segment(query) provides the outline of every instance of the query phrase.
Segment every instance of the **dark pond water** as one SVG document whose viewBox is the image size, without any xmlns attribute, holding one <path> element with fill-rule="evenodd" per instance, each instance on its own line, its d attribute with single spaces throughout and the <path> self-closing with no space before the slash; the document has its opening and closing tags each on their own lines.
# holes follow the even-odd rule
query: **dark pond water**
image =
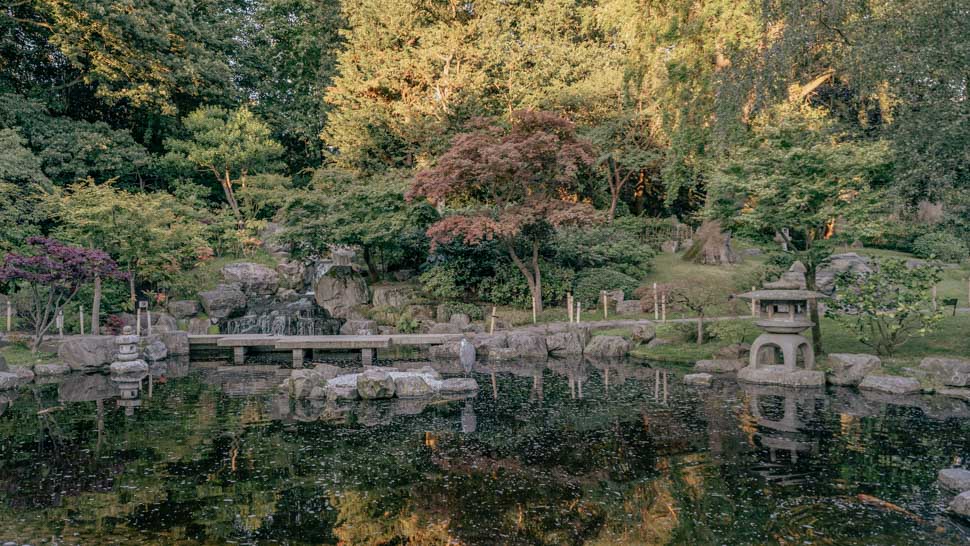
<svg viewBox="0 0 970 546">
<path fill-rule="evenodd" d="M 157 369 L 151 383 L 119 385 L 102 376 L 71 376 L 60 384 L 39 385 L 0 402 L 0 541 L 70 544 L 319 544 L 967 544 L 970 533 L 943 513 L 948 497 L 934 482 L 938 470 L 970 458 L 970 405 L 926 396 L 897 400 L 866 396 L 850 390 L 811 391 L 745 387 L 727 381 L 707 390 L 683 387 L 680 370 L 654 369 L 639 363 L 598 364 L 574 362 L 511 366 L 475 375 L 482 388 L 475 398 L 431 403 L 408 400 L 334 407 L 323 403 L 295 404 L 271 392 L 282 376 L 266 368 L 231 371 L 213 366 L 171 362 Z"/>
</svg>

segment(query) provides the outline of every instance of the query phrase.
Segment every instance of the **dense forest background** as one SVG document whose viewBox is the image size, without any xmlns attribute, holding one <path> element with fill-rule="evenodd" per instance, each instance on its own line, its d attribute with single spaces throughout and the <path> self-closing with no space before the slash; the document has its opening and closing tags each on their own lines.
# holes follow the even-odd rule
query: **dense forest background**
<svg viewBox="0 0 970 546">
<path fill-rule="evenodd" d="M 304 255 L 324 253 L 331 243 L 361 247 L 372 276 L 403 267 L 422 270 L 424 284 L 446 298 L 471 288 L 492 299 L 511 299 L 499 281 L 517 275 L 501 250 L 485 245 L 431 244 L 425 231 L 432 222 L 467 205 L 460 197 L 447 202 L 405 198 L 418 172 L 434 167 L 455 139 L 483 123 L 512 124 L 520 111 L 550 112 L 570 120 L 595 157 L 577 170 L 567 198 L 609 213 L 621 227 L 632 218 L 676 218 L 692 224 L 717 216 L 739 235 L 770 241 L 776 229 L 757 221 L 736 221 L 756 189 L 765 208 L 775 188 L 834 179 L 851 182 L 838 191 L 866 193 L 860 210 L 821 210 L 835 221 L 857 214 L 846 236 L 871 245 L 910 251 L 916 239 L 929 235 L 951 247 L 970 236 L 970 100 L 970 30 L 967 4 L 958 0 L 548 0 L 542 1 L 322 0 L 6 0 L 0 14 L 0 251 L 18 250 L 29 235 L 45 235 L 106 250 L 132 275 L 131 288 L 179 292 L 187 281 L 183 273 L 214 257 L 253 253 L 270 221 L 290 227 L 284 236 Z M 554 233 L 548 261 L 550 291 L 564 269 L 591 266 L 590 248 L 635 268 L 645 258 L 632 249 L 602 248 L 602 241 L 624 242 L 615 232 L 598 228 L 600 235 Z M 790 198 L 762 221 L 799 213 Z"/>
</svg>

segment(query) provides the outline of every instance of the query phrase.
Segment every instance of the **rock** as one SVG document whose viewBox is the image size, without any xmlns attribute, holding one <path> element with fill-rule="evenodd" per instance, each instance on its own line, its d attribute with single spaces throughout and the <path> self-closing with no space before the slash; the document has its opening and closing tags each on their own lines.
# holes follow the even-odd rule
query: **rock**
<svg viewBox="0 0 970 546">
<path fill-rule="evenodd" d="M 867 258 L 854 253 L 834 254 L 828 258 L 817 268 L 816 275 L 817 290 L 827 294 L 834 293 L 834 288 L 835 279 L 839 274 L 848 273 L 855 275 L 870 273 L 873 271 Z"/>
<path fill-rule="evenodd" d="M 318 385 L 312 388 L 306 398 L 313 400 L 319 400 L 326 399 L 327 397 L 326 387 Z"/>
<path fill-rule="evenodd" d="M 429 355 L 432 359 L 441 360 L 453 360 L 457 358 L 459 354 L 459 342 L 450 342 L 444 344 L 432 346 L 429 349 Z"/>
<path fill-rule="evenodd" d="M 711 386 L 713 381 L 713 376 L 708 373 L 694 373 L 685 375 L 683 379 L 684 383 L 688 385 L 703 386 Z"/>
<path fill-rule="evenodd" d="M 745 367 L 747 363 L 741 360 L 733 359 L 717 359 L 713 360 L 700 360 L 696 362 L 693 369 L 695 372 L 710 373 L 727 373 L 736 372 Z"/>
<path fill-rule="evenodd" d="M 279 275 L 274 269 L 260 264 L 245 262 L 227 264 L 222 269 L 222 275 L 227 283 L 239 285 L 242 291 L 248 294 L 261 295 L 269 295 L 274 294 L 279 286 Z"/>
<path fill-rule="evenodd" d="M 508 334 L 507 341 L 508 348 L 512 350 L 519 358 L 544 358 L 548 357 L 548 350 L 545 337 L 537 333 L 523 332 L 513 332 Z"/>
<path fill-rule="evenodd" d="M 936 393 L 942 396 L 959 399 L 970 402 L 970 388 L 944 388 L 936 390 Z"/>
<path fill-rule="evenodd" d="M 190 347 L 188 339 L 188 333 L 181 331 L 175 331 L 173 332 L 164 332 L 159 334 L 159 338 L 167 350 L 168 356 L 180 356 L 189 355 L 190 351 Z"/>
<path fill-rule="evenodd" d="M 757 369 L 749 366 L 738 371 L 737 377 L 739 381 L 758 384 L 767 384 L 794 387 L 819 387 L 825 385 L 825 373 L 815 370 L 797 370 L 793 371 L 782 366 L 764 366 Z"/>
<path fill-rule="evenodd" d="M 62 375 L 69 373 L 71 369 L 68 365 L 55 363 L 53 364 L 39 364 L 34 366 L 34 372 L 37 377 L 46 377 Z"/>
<path fill-rule="evenodd" d="M 644 323 L 640 323 L 635 326 L 632 333 L 632 339 L 636 342 L 642 344 L 647 344 L 656 338 L 656 328 L 653 322 L 646 322 Z"/>
<path fill-rule="evenodd" d="M 869 390 L 886 393 L 899 395 L 910 394 L 917 394 L 922 390 L 919 381 L 915 379 L 906 377 L 879 375 L 867 375 L 858 386 L 862 390 Z"/>
<path fill-rule="evenodd" d="M 212 324 L 209 319 L 193 318 L 189 320 L 187 333 L 191 335 L 205 335 L 209 333 L 209 329 Z"/>
<path fill-rule="evenodd" d="M 865 376 L 878 372 L 881 367 L 881 361 L 877 356 L 866 354 L 855 354 L 836 353 L 828 355 L 828 360 L 831 366 L 831 371 L 828 377 L 828 382 L 833 385 L 852 386 L 858 386 Z"/>
<path fill-rule="evenodd" d="M 582 355 L 584 348 L 584 340 L 580 333 L 575 332 L 565 332 L 557 333 L 546 336 L 545 340 L 548 353 L 555 355 Z"/>
<path fill-rule="evenodd" d="M 184 319 L 194 317 L 199 313 L 200 307 L 198 302 L 194 300 L 178 300 L 169 302 L 167 308 L 170 314 L 177 319 Z"/>
<path fill-rule="evenodd" d="M 8 390 L 16 388 L 21 384 L 21 379 L 17 374 L 10 372 L 0 372 L 0 391 L 4 390 Z"/>
<path fill-rule="evenodd" d="M 357 381 L 356 385 L 359 396 L 364 399 L 385 399 L 392 398 L 395 393 L 395 383 L 392 377 L 386 372 L 375 369 L 369 369 L 357 376 Z"/>
<path fill-rule="evenodd" d="M 375 307 L 383 307 L 404 308 L 410 304 L 413 299 L 415 299 L 416 291 L 415 287 L 411 285 L 393 285 L 381 284 L 372 287 L 372 302 Z"/>
<path fill-rule="evenodd" d="M 463 330 L 471 325 L 471 319 L 467 314 L 463 313 L 452 313 L 449 318 L 449 323 L 454 325 Z"/>
<path fill-rule="evenodd" d="M 949 358 L 927 357 L 921 361 L 919 368 L 927 372 L 943 385 L 951 387 L 970 387 L 970 360 L 955 358 Z"/>
<path fill-rule="evenodd" d="M 142 373 L 146 373 L 149 371 L 149 367 L 147 363 L 141 360 L 134 360 L 132 361 L 123 361 L 113 362 L 109 368 L 111 373 L 117 375 L 121 375 Z"/>
<path fill-rule="evenodd" d="M 673 340 L 661 338 L 653 338 L 648 344 L 647 342 L 647 347 L 655 347 L 673 344 L 674 342 Z"/>
<path fill-rule="evenodd" d="M 424 377 L 418 374 L 411 373 L 393 377 L 393 379 L 396 395 L 401 398 L 414 398 L 428 396 L 433 394 L 433 390 Z"/>
<path fill-rule="evenodd" d="M 300 261 L 296 260 L 288 260 L 284 259 L 279 262 L 275 269 L 278 276 L 278 281 L 280 289 L 303 290 L 306 271 L 304 264 Z"/>
<path fill-rule="evenodd" d="M 246 307 L 247 303 L 247 299 L 245 295 L 237 286 L 233 285 L 220 284 L 212 290 L 207 291 L 203 291 L 198 294 L 203 308 L 211 320 L 222 320 L 242 314 Z"/>
<path fill-rule="evenodd" d="M 464 393 L 476 391 L 479 388 L 476 380 L 471 378 L 452 378 L 441 381 L 439 388 L 439 392 L 442 394 L 447 394 Z"/>
<path fill-rule="evenodd" d="M 491 361 L 507 361 L 516 360 L 520 358 L 515 349 L 504 347 L 499 348 L 494 348 L 490 350 L 486 358 Z"/>
<path fill-rule="evenodd" d="M 970 519 L 970 491 L 966 491 L 955 497 L 948 507 L 948 510 L 964 518 Z"/>
<path fill-rule="evenodd" d="M 941 484 L 949 489 L 961 492 L 966 491 L 970 491 L 970 470 L 959 468 L 950 468 L 939 471 L 938 475 L 938 479 Z"/>
<path fill-rule="evenodd" d="M 584 354 L 588 356 L 597 357 L 617 358 L 626 356 L 629 352 L 630 348 L 630 342 L 622 337 L 616 336 L 594 336 L 588 345 L 585 347 Z"/>
<path fill-rule="evenodd" d="M 750 345 L 746 343 L 737 343 L 722 347 L 714 352 L 715 359 L 738 360 L 746 360 L 750 354 Z"/>
<path fill-rule="evenodd" d="M 460 327 L 456 325 L 449 322 L 450 323 L 436 323 L 431 326 L 428 333 L 435 334 L 457 334 L 462 333 Z"/>
<path fill-rule="evenodd" d="M 145 360 L 153 362 L 165 359 L 168 355 L 168 350 L 165 344 L 159 339 L 154 339 L 145 345 L 145 346 L 142 350 L 142 355 Z"/>
<path fill-rule="evenodd" d="M 316 376 L 323 382 L 327 382 L 345 373 L 347 370 L 338 366 L 322 363 L 314 366 L 313 371 Z"/>
<path fill-rule="evenodd" d="M 634 315 L 642 312 L 642 305 L 640 300 L 626 300 L 616 303 L 615 311 L 617 315 Z"/>
<path fill-rule="evenodd" d="M 60 345 L 58 349 L 58 357 L 73 370 L 87 370 L 101 368 L 111 363 L 114 359 L 116 349 L 114 336 L 72 336 Z"/>
<path fill-rule="evenodd" d="M 340 327 L 340 334 L 345 335 L 372 335 L 376 334 L 378 327 L 376 321 L 370 320 L 348 320 Z"/>
<path fill-rule="evenodd" d="M 35 379 L 35 375 L 34 371 L 29 368 L 25 367 L 15 367 L 11 369 L 11 373 L 13 373 L 19 377 L 22 383 L 29 383 Z"/>
<path fill-rule="evenodd" d="M 503 348 L 507 348 L 507 334 L 503 333 L 498 333 L 496 334 L 488 334 L 476 335 L 471 340 L 476 349 L 476 352 L 481 355 L 486 356 L 494 349 Z"/>
<path fill-rule="evenodd" d="M 337 400 L 355 400 L 359 398 L 359 394 L 357 390 L 357 379 L 360 374 L 348 374 L 338 376 L 327 381 L 325 389 L 328 400 L 336 401 Z"/>
<path fill-rule="evenodd" d="M 0 372 L 5 372 L 9 371 L 9 367 L 5 358 L 1 354 L 0 357 Z"/>
<path fill-rule="evenodd" d="M 158 334 L 179 331 L 177 320 L 171 315 L 163 313 L 152 313 L 152 334 Z"/>
<path fill-rule="evenodd" d="M 367 304 L 369 300 L 369 292 L 365 280 L 349 266 L 333 266 L 328 272 L 317 280 L 314 289 L 315 299 L 318 305 L 329 312 L 331 316 L 338 318 L 353 318 L 353 309 L 358 306 Z"/>
</svg>

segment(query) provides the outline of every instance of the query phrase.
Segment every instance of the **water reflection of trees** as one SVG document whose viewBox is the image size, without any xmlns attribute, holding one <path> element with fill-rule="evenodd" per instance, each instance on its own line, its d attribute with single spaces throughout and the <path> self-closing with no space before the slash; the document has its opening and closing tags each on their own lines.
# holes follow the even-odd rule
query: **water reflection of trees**
<svg viewBox="0 0 970 546">
<path fill-rule="evenodd" d="M 155 386 L 154 396 L 128 418 L 108 400 L 67 403 L 50 417 L 56 429 L 37 418 L 39 408 L 58 405 L 56 388 L 41 389 L 40 402 L 17 400 L 0 419 L 0 434 L 4 439 L 0 473 L 8 515 L 0 515 L 0 535 L 11 536 L 10 529 L 33 529 L 31 537 L 78 533 L 81 541 L 96 542 L 110 536 L 162 542 L 287 540 L 291 543 L 446 543 L 447 539 L 486 544 L 501 536 L 506 543 L 557 544 L 761 543 L 768 536 L 804 536 L 795 523 L 831 516 L 821 506 L 794 513 L 788 508 L 812 504 L 805 499 L 843 496 L 878 473 L 896 468 L 892 483 L 874 484 L 867 492 L 907 506 L 905 497 L 956 452 L 967 453 L 967 425 L 939 408 L 902 408 L 877 401 L 833 399 L 809 412 L 805 401 L 796 400 L 796 423 L 773 425 L 758 418 L 786 416 L 787 393 L 750 393 L 724 382 L 709 391 L 687 391 L 664 371 L 622 362 L 567 362 L 484 370 L 478 377 L 484 391 L 474 400 L 415 405 L 405 415 L 392 404 L 370 404 L 369 409 L 325 407 L 296 419 L 293 406 L 269 395 L 243 393 L 244 379 L 195 375 Z M 792 434 L 814 446 L 780 458 L 769 440 L 793 440 Z M 751 399 L 773 397 L 779 413 L 771 416 L 771 402 L 751 412 Z M 798 470 L 812 479 L 790 481 Z M 219 389 L 227 387 L 240 396 L 227 397 Z M 52 451 L 56 436 L 60 456 Z"/>
</svg>

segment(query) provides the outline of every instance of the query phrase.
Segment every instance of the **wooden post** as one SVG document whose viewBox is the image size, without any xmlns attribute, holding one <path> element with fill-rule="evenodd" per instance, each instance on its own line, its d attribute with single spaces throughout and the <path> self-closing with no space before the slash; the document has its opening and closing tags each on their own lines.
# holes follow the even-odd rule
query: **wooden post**
<svg viewBox="0 0 970 546">
<path fill-rule="evenodd" d="M 935 284 L 932 288 L 932 306 L 933 310 L 937 310 L 938 306 L 937 301 L 937 287 Z"/>
<path fill-rule="evenodd" d="M 6 328 L 7 332 L 12 332 L 12 305 L 10 300 L 8 299 L 6 307 Z"/>
<path fill-rule="evenodd" d="M 602 296 L 604 315 L 604 319 L 608 318 L 608 300 L 607 295 L 605 291 L 602 292 Z"/>
<path fill-rule="evenodd" d="M 537 300 L 535 296 L 533 296 L 532 301 L 532 312 L 533 324 L 537 324 Z"/>
<path fill-rule="evenodd" d="M 146 317 L 147 335 L 150 336 L 152 335 L 152 331 L 151 318 L 150 309 L 146 308 Z"/>
<path fill-rule="evenodd" d="M 574 317 L 573 298 L 571 293 L 567 293 L 566 302 L 568 319 L 569 323 L 574 323 Z"/>
<path fill-rule="evenodd" d="M 490 334 L 494 334 L 496 318 L 496 308 L 494 305 L 492 308 L 490 319 L 490 327 L 489 332 Z"/>
<path fill-rule="evenodd" d="M 303 368 L 304 354 L 304 350 L 299 348 L 292 350 L 292 360 L 293 368 L 298 369 Z"/>
<path fill-rule="evenodd" d="M 578 324 L 581 320 L 581 303 L 577 301 L 576 306 L 576 323 Z"/>
<path fill-rule="evenodd" d="M 83 304 L 79 304 L 79 325 L 80 335 L 84 336 L 84 308 Z"/>
<path fill-rule="evenodd" d="M 243 365 L 245 361 L 246 348 L 242 346 L 233 347 L 233 363 L 236 365 Z"/>
<path fill-rule="evenodd" d="M 659 320 L 659 310 L 658 289 L 657 284 L 655 281 L 653 284 L 653 292 L 654 308 L 655 320 Z"/>
<path fill-rule="evenodd" d="M 64 334 L 63 330 L 64 324 L 64 317 L 62 309 L 58 313 L 55 319 L 59 334 L 59 337 L 63 338 Z"/>
<path fill-rule="evenodd" d="M 135 331 L 136 335 L 140 335 L 141 331 L 141 312 L 140 308 L 138 308 L 136 303 L 136 329 Z"/>
<path fill-rule="evenodd" d="M 752 297 L 751 304 L 751 311 L 752 317 L 757 317 L 758 315 L 758 301 L 753 298 Z M 753 293 L 756 289 L 757 288 L 753 286 L 751 290 L 752 290 Z"/>
<path fill-rule="evenodd" d="M 662 322 L 666 322 L 666 295 L 665 293 L 661 295 L 661 320 Z"/>
</svg>

